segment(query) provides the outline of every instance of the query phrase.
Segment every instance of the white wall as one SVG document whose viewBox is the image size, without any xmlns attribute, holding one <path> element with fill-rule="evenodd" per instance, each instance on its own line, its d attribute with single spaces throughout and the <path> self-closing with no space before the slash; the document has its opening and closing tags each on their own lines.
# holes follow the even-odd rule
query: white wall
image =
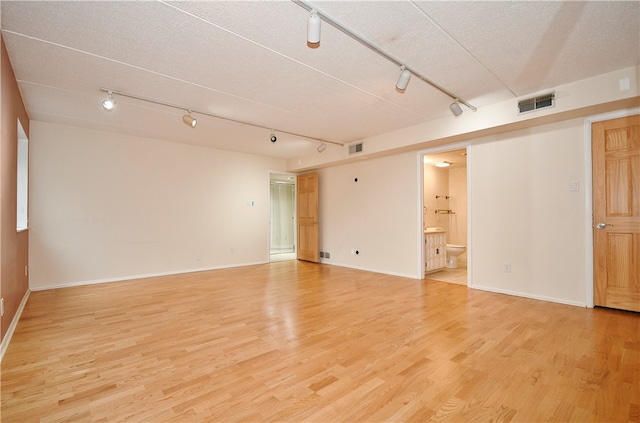
<svg viewBox="0 0 640 423">
<path fill-rule="evenodd" d="M 30 285 L 33 289 L 130 278 L 144 275 L 170 273 L 264 262 L 269 260 L 269 170 L 284 171 L 286 161 L 131 136 L 33 121 L 31 125 L 30 208 Z M 255 206 L 249 206 L 249 200 L 255 201 Z"/>
<path fill-rule="evenodd" d="M 269 170 L 283 170 L 283 161 L 50 124 L 32 122 L 31 225 L 31 284 L 34 288 L 260 262 L 268 262 L 268 214 Z M 583 119 L 577 119 L 475 140 L 469 148 L 471 220 L 472 283 L 473 287 L 573 304 L 586 304 L 586 281 L 585 160 Z M 421 240 L 420 162 L 416 151 L 320 170 L 320 248 L 332 254 L 326 263 L 415 278 L 419 277 Z M 570 192 L 570 181 L 580 181 L 580 192 Z M 511 273 L 503 272 L 504 262 L 511 262 Z M 248 200 L 256 200 L 256 206 L 248 207 Z M 353 255 L 350 249 L 359 249 L 360 255 Z"/>
<path fill-rule="evenodd" d="M 585 227 L 591 223 L 586 221 L 585 173 L 587 164 L 585 159 L 583 118 L 474 140 L 469 148 L 468 158 L 471 211 L 471 246 L 467 245 L 472 254 L 470 265 L 472 284 L 476 288 L 577 305 L 586 305 L 587 269 Z M 419 179 L 417 152 L 398 155 L 323 169 L 320 180 L 321 250 L 331 252 L 331 258 L 326 263 L 418 278 L 417 272 L 420 243 L 414 241 L 420 226 L 419 186 L 415 184 Z M 569 191 L 572 180 L 581 183 L 579 192 Z M 511 273 L 503 272 L 505 262 L 511 263 Z M 359 248 L 361 254 L 357 256 L 351 254 L 351 248 Z M 449 179 L 461 179 L 462 175 L 450 174 Z M 460 244 L 467 244 L 465 236 Z"/>
<path fill-rule="evenodd" d="M 321 169 L 319 182 L 320 202 L 320 250 L 331 253 L 331 258 L 323 261 L 331 264 L 414 278 L 418 277 L 418 250 L 421 244 L 417 230 L 422 220 L 419 214 L 419 181 L 418 162 L 415 153 L 406 153 L 387 157 L 362 161 L 358 163 Z M 356 248 L 360 254 L 356 255 L 350 252 Z"/>
<path fill-rule="evenodd" d="M 585 166 L 590 166 L 585 160 L 583 118 L 481 139 L 469 148 L 469 154 L 472 214 L 471 221 L 472 283 L 474 287 L 579 305 L 587 304 L 586 293 L 587 275 L 585 227 L 591 222 L 585 222 Z M 572 180 L 580 182 L 580 190 L 576 192 L 569 191 Z M 504 272 L 504 266 L 507 262 L 511 264 L 511 273 Z"/>
</svg>

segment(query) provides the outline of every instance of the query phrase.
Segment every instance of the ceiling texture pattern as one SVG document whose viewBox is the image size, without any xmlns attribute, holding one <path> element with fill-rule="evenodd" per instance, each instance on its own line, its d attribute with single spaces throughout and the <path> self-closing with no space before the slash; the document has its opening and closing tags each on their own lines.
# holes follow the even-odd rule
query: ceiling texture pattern
<svg viewBox="0 0 640 423">
<path fill-rule="evenodd" d="M 449 113 L 451 98 L 414 76 L 403 94 L 394 89 L 401 69 L 323 21 L 320 47 L 308 48 L 306 38 L 308 11 L 291 1 L 143 1 L 35 2 L 1 1 L 1 29 L 30 119 L 281 158 L 292 158 L 313 153 L 320 142 L 277 131 L 285 131 L 344 144 L 437 119 Z M 577 1 L 536 2 L 436 1 L 400 1 L 309 1 L 314 8 L 396 57 L 443 88 L 477 107 L 534 94 L 564 84 L 640 64 L 640 1 L 581 2 Z M 185 111 L 116 95 L 117 106 L 109 113 L 100 106 L 106 96 L 101 87 L 184 107 Z M 274 129 L 279 141 L 270 143 L 271 131 L 195 113 L 198 123 L 194 129 L 181 123 L 187 108 Z M 463 105 L 464 113 L 474 113 Z"/>
</svg>

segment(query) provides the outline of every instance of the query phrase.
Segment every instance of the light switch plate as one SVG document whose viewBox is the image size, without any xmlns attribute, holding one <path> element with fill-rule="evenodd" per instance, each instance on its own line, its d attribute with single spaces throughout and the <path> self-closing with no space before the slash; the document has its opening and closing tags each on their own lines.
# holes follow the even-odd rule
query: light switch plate
<svg viewBox="0 0 640 423">
<path fill-rule="evenodd" d="M 628 77 L 624 77 L 626 78 L 621 78 L 619 81 L 619 90 L 621 91 L 625 91 L 630 89 L 630 78 Z"/>
</svg>

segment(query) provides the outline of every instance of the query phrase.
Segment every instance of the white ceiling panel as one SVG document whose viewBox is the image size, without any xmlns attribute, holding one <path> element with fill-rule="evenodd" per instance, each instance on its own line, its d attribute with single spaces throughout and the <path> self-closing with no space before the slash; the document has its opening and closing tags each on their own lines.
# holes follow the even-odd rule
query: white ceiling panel
<svg viewBox="0 0 640 423">
<path fill-rule="evenodd" d="M 368 1 L 359 3 L 357 9 L 348 2 L 316 2 L 321 10 L 380 47 L 394 54 L 396 58 L 413 68 L 435 83 L 469 101 L 484 94 L 489 90 L 497 95 L 496 102 L 509 98 L 509 93 L 505 94 L 506 88 L 502 82 L 489 72 L 454 39 L 437 25 L 433 21 L 426 13 L 411 2 L 386 2 Z M 473 104 L 479 107 L 486 104 Z"/>
<path fill-rule="evenodd" d="M 640 57 L 640 1 L 614 2 L 548 1 L 472 2 L 419 2 L 419 6 L 439 25 L 463 46 L 481 63 L 507 85 L 512 92 L 519 96 L 614 70 L 637 65 Z"/>
<path fill-rule="evenodd" d="M 3 35 L 30 118 L 224 149 L 287 158 L 314 153 L 318 138 L 347 143 L 447 116 L 452 99 L 414 76 L 403 94 L 394 89 L 400 68 L 323 21 L 320 48 L 311 49 L 306 45 L 307 10 L 291 1 L 203 1 L 181 2 L 145 1 L 33 2 L 4 0 L 0 3 Z M 309 1 L 312 6 L 377 45 L 449 92 L 479 107 L 640 63 L 640 1 L 567 2 L 399 1 Z M 181 123 L 182 110 L 117 96 L 118 106 L 111 114 L 102 110 L 103 87 L 202 112 L 260 125 L 262 129 L 195 114 L 199 125 L 192 129 Z M 268 142 L 271 128 L 304 135 L 312 139 L 280 133 L 276 144 Z"/>
</svg>

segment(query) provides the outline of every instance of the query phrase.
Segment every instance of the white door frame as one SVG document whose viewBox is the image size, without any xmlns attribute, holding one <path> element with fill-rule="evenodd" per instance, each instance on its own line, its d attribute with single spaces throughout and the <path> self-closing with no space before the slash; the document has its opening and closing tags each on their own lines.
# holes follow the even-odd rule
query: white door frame
<svg viewBox="0 0 640 423">
<path fill-rule="evenodd" d="M 268 230 L 269 232 L 267 248 L 267 255 L 268 259 L 267 262 L 271 262 L 271 242 L 272 244 L 271 235 L 272 216 L 271 213 L 271 186 L 272 176 L 276 175 L 289 176 L 293 177 L 292 184 L 294 186 L 294 210 L 293 233 L 294 252 L 297 254 L 297 201 L 295 198 L 297 195 L 297 174 L 289 172 L 283 171 L 269 171 L 269 175 L 267 187 L 268 191 L 269 204 L 268 211 L 268 222 L 269 226 Z"/>
</svg>

